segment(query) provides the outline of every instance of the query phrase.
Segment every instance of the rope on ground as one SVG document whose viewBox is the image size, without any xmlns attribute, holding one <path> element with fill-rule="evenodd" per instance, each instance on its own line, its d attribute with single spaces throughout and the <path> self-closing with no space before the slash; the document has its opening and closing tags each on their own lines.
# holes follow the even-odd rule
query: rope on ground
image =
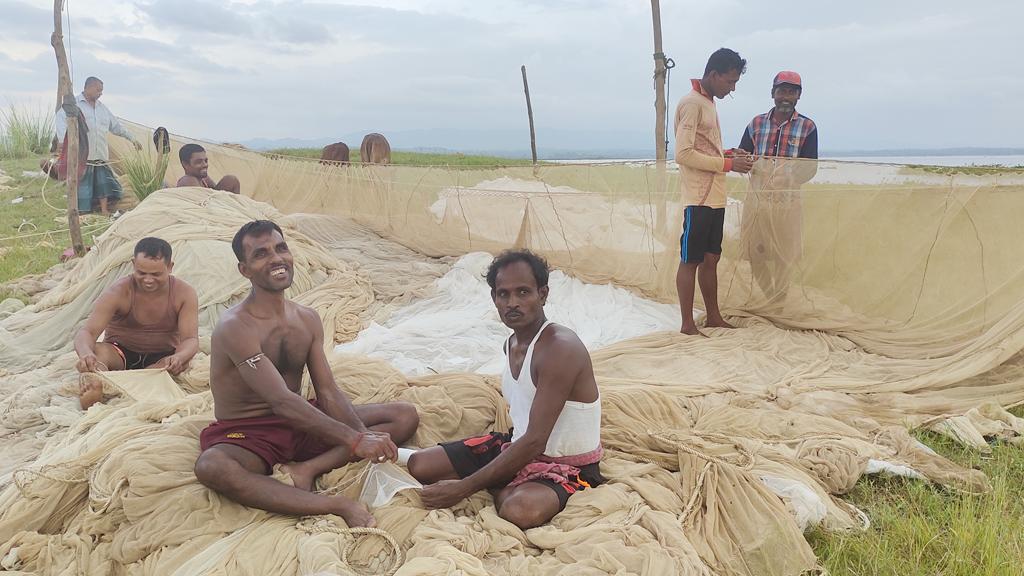
<svg viewBox="0 0 1024 576">
<path fill-rule="evenodd" d="M 695 508 L 698 498 L 703 488 L 707 474 L 712 464 L 711 460 L 705 463 L 700 473 L 686 505 L 679 518 L 681 524 L 685 526 L 687 520 L 692 512 Z"/>
<path fill-rule="evenodd" d="M 386 576 L 392 576 L 404 562 L 404 553 L 393 536 L 385 530 L 378 528 L 361 527 L 351 528 L 340 528 L 330 519 L 322 517 L 307 517 L 299 521 L 296 528 L 304 531 L 309 534 L 331 533 L 352 537 L 351 541 L 346 545 L 341 554 L 341 560 L 355 571 L 365 574 L 382 574 Z M 367 567 L 357 566 L 348 560 L 350 553 L 362 538 L 376 536 L 382 538 L 394 552 L 385 555 L 392 558 L 391 564 L 386 567 Z"/>
<path fill-rule="evenodd" d="M 0 237 L 0 242 L 3 242 L 33 237 L 46 236 L 70 231 L 69 228 L 61 228 L 63 229 L 58 229 L 26 234 L 22 234 L 6 237 Z M 91 231 L 95 229 L 112 226 L 112 222 L 102 222 L 94 224 L 87 225 L 80 227 L 84 231 Z"/>
</svg>

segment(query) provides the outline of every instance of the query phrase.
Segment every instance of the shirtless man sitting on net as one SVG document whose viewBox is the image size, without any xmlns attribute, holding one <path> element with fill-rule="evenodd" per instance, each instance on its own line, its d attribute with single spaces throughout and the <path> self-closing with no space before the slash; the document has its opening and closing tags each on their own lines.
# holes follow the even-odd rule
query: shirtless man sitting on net
<svg viewBox="0 0 1024 576">
<path fill-rule="evenodd" d="M 284 293 L 293 281 L 293 258 L 280 228 L 273 222 L 262 220 L 248 223 L 237 232 L 232 243 L 240 273 L 251 281 L 252 289 L 247 299 L 223 313 L 212 337 L 210 380 L 216 420 L 200 434 L 201 453 L 195 465 L 196 478 L 205 486 L 241 504 L 279 514 L 304 515 L 337 514 L 351 527 L 376 525 L 374 518 L 364 506 L 346 497 L 311 493 L 316 476 L 363 458 L 377 463 L 397 459 L 397 446 L 414 435 L 419 422 L 415 406 L 403 402 L 355 406 L 337 386 L 324 351 L 324 328 L 316 311 L 287 300 Z M 312 403 L 299 395 L 303 374 L 307 366 L 316 398 Z M 295 485 L 290 486 L 267 476 L 276 464 L 284 464 Z"/>
<path fill-rule="evenodd" d="M 240 194 L 240 182 L 235 175 L 226 175 L 216 182 L 208 175 L 209 162 L 205 149 L 199 144 L 190 143 L 182 146 L 179 152 L 179 159 L 185 173 L 176 183 L 176 187 L 194 186 L 226 191 L 236 194 Z"/>
<path fill-rule="evenodd" d="M 130 370 L 146 368 L 162 368 L 175 375 L 187 369 L 198 348 L 198 298 L 193 286 L 170 274 L 173 268 L 171 245 L 163 239 L 148 236 L 137 243 L 132 260 L 133 274 L 116 281 L 101 294 L 86 322 L 74 337 L 74 348 L 79 357 L 76 367 L 79 372 L 88 373 L 104 370 Z M 98 379 L 83 378 L 80 390 L 80 404 L 84 410 L 102 399 L 102 384 Z M 105 340 L 97 341 L 102 333 Z"/>
</svg>

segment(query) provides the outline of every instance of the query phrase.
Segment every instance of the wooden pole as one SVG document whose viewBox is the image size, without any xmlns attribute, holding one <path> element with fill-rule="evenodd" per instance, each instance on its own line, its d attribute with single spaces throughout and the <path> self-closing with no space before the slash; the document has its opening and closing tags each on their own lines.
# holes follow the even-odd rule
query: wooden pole
<svg viewBox="0 0 1024 576">
<path fill-rule="evenodd" d="M 61 55 L 64 51 L 62 33 L 62 16 L 63 0 L 55 0 L 54 5 L 54 31 L 51 35 L 51 44 L 56 51 L 59 48 Z M 67 66 L 60 66 L 60 55 L 58 55 L 58 80 L 55 111 L 61 108 L 63 103 L 63 96 L 71 91 L 71 81 L 69 72 Z"/>
<path fill-rule="evenodd" d="M 522 64 L 521 69 L 527 108 L 530 130 L 532 160 L 535 167 L 537 164 L 537 153 L 535 131 L 531 100 L 530 95 L 527 78 L 527 73 L 526 66 Z"/>
<path fill-rule="evenodd" d="M 63 102 L 63 96 L 70 88 L 70 79 L 69 74 L 62 74 L 58 65 L 58 80 L 55 111 L 61 109 Z M 58 23 L 61 17 L 63 0 L 59 1 L 55 0 L 55 15 Z M 54 134 L 51 143 L 51 153 L 58 151 L 61 144 Z M 62 38 L 57 37 L 56 33 L 57 27 L 55 25 L 55 33 L 51 35 L 51 45 L 56 48 L 57 43 L 62 43 Z M 57 6 L 58 2 L 62 6 Z"/>
<path fill-rule="evenodd" d="M 655 69 L 654 76 L 656 97 L 655 101 L 656 115 L 656 127 L 655 131 L 656 145 L 656 189 L 655 204 L 656 208 L 655 235 L 659 237 L 664 237 L 668 235 L 666 192 L 667 183 L 666 160 L 667 153 L 666 130 L 666 99 L 665 95 L 666 73 L 666 60 L 663 52 L 660 7 L 660 0 L 651 0 L 653 22 L 654 52 Z"/>
<path fill-rule="evenodd" d="M 67 178 L 68 224 L 73 249 L 76 256 L 81 257 L 85 252 L 81 232 L 78 208 L 79 160 L 79 127 L 76 101 L 73 94 L 67 56 L 63 42 L 61 17 L 64 0 L 54 0 L 54 30 L 51 36 L 51 44 L 55 51 L 58 69 L 58 92 L 67 117 Z"/>
<path fill-rule="evenodd" d="M 653 20 L 655 72 L 654 74 L 656 97 L 655 103 L 656 111 L 656 159 L 663 164 L 666 159 L 667 150 L 665 129 L 666 109 L 665 91 L 666 77 L 665 57 L 662 45 L 662 32 L 659 0 L 651 0 Z"/>
</svg>

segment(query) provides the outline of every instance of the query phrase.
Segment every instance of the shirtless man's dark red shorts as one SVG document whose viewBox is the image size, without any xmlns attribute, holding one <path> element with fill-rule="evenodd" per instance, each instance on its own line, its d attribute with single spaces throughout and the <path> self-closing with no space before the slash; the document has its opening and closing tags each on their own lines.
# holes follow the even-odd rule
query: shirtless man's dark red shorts
<svg viewBox="0 0 1024 576">
<path fill-rule="evenodd" d="M 329 450 L 332 446 L 293 428 L 283 418 L 276 416 L 267 416 L 241 419 L 215 421 L 202 431 L 200 437 L 201 451 L 217 444 L 232 444 L 253 452 L 266 462 L 268 474 L 276 464 L 309 460 Z M 315 407 L 316 401 L 310 401 Z"/>
</svg>

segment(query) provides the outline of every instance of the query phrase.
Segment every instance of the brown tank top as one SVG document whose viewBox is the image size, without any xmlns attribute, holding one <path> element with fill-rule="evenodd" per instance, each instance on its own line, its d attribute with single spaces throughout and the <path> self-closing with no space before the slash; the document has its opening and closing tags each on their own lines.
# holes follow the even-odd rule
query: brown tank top
<svg viewBox="0 0 1024 576">
<path fill-rule="evenodd" d="M 174 307 L 176 280 L 172 275 L 169 279 L 167 307 L 164 316 L 156 322 L 149 324 L 144 324 L 138 321 L 134 314 L 135 306 L 135 291 L 134 280 L 129 281 L 130 307 L 127 315 L 116 314 L 107 327 L 104 339 L 107 342 L 115 342 L 133 351 L 145 354 L 160 352 L 174 351 L 179 344 L 178 325 L 178 314 Z"/>
</svg>

